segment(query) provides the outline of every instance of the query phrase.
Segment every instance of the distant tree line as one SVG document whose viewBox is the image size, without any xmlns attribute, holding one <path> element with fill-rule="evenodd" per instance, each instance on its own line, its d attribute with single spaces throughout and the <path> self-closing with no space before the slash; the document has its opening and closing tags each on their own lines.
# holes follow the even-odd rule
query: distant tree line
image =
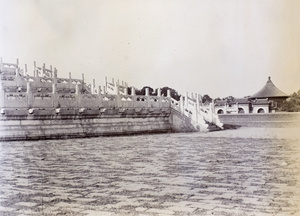
<svg viewBox="0 0 300 216">
<path fill-rule="evenodd" d="M 175 89 L 168 87 L 159 88 L 161 89 L 161 96 L 167 96 L 167 91 L 170 90 L 171 96 L 174 99 L 178 101 L 179 101 L 181 96 Z M 156 96 L 157 96 L 158 92 L 158 91 L 156 88 L 155 90 L 152 88 L 148 86 L 146 86 L 141 89 L 140 90 L 136 88 L 135 87 L 135 91 L 136 95 L 145 95 L 146 92 L 146 88 L 150 89 L 149 90 L 149 95 Z M 131 87 L 128 87 L 128 94 L 131 94 L 132 92 Z"/>
<path fill-rule="evenodd" d="M 282 110 L 284 111 L 291 112 L 300 112 L 300 90 L 297 91 L 299 92 L 294 92 L 287 100 L 283 102 L 282 106 Z"/>
<path fill-rule="evenodd" d="M 168 87 L 159 88 L 161 89 L 161 96 L 167 96 L 167 91 L 170 90 L 171 96 L 174 99 L 178 101 L 179 101 L 181 96 L 178 92 L 178 91 L 172 88 Z M 135 88 L 135 91 L 136 95 L 145 95 L 146 91 L 146 88 L 150 89 L 149 90 L 149 95 L 156 96 L 157 96 L 157 89 L 154 90 L 152 87 L 148 86 L 145 86 L 141 89 L 139 89 Z M 213 99 L 207 94 L 206 94 L 201 97 L 201 102 L 204 103 L 211 103 Z M 132 92 L 132 87 L 128 87 L 127 91 L 130 96 Z"/>
</svg>

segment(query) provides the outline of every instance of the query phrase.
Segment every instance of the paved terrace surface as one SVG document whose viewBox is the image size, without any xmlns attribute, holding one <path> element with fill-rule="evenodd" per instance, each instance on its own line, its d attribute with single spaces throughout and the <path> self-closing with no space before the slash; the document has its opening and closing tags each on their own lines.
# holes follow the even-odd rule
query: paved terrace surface
<svg viewBox="0 0 300 216">
<path fill-rule="evenodd" d="M 259 128 L 248 127 L 212 133 L 166 134 L 67 140 L 53 140 L 30 142 L 0 142 L 0 215 L 52 215 L 223 215 L 248 215 L 252 216 L 261 215 L 300 215 L 300 137 L 299 128 L 294 125 L 286 128 L 279 127 Z"/>
</svg>

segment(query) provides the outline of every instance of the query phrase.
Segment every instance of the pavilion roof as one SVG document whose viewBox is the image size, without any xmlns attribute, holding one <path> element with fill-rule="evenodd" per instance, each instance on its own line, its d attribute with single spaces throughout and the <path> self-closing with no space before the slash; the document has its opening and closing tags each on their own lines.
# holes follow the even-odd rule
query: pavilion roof
<svg viewBox="0 0 300 216">
<path fill-rule="evenodd" d="M 272 98 L 277 97 L 288 98 L 289 96 L 285 93 L 280 90 L 275 86 L 271 80 L 271 77 L 269 77 L 267 82 L 263 88 L 255 94 L 250 97 L 251 98 Z"/>
</svg>

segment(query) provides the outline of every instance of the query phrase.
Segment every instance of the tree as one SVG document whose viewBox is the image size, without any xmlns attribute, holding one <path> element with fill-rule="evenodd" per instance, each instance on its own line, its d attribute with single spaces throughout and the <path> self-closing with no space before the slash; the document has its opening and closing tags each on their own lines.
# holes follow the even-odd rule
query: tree
<svg viewBox="0 0 300 216">
<path fill-rule="evenodd" d="M 283 102 L 282 106 L 282 110 L 284 111 L 291 112 L 300 112 L 300 90 L 298 90 L 297 94 L 295 91 L 290 97 L 290 98 Z"/>
<path fill-rule="evenodd" d="M 233 96 L 229 96 L 222 99 L 225 100 L 229 102 L 234 101 L 235 98 Z"/>
<path fill-rule="evenodd" d="M 161 95 L 163 96 L 167 96 L 167 91 L 170 90 L 171 97 L 176 100 L 179 101 L 181 96 L 175 89 L 168 87 L 164 87 L 162 88 L 161 89 Z"/>
<path fill-rule="evenodd" d="M 207 94 L 205 94 L 202 98 L 202 103 L 211 103 L 212 102 L 212 98 Z"/>
</svg>

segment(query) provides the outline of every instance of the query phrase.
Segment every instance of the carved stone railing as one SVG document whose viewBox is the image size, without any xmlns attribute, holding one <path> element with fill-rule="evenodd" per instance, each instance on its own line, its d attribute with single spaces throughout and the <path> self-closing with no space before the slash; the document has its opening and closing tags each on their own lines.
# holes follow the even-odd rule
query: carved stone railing
<svg viewBox="0 0 300 216">
<path fill-rule="evenodd" d="M 127 85 L 116 83 L 112 80 L 111 84 L 106 81 L 106 85 L 102 92 L 100 86 L 97 94 L 94 80 L 92 85 L 84 82 L 84 74 L 81 79 L 75 79 L 71 78 L 71 73 L 69 73 L 69 78 L 57 78 L 57 69 L 46 69 L 45 64 L 39 68 L 34 62 L 34 76 L 27 75 L 27 68 L 21 73 L 18 64 L 10 63 L 3 63 L 1 58 L 0 67 L 0 75 L 1 79 L 0 84 L 0 109 L 3 116 L 5 113 L 5 109 L 14 109 L 14 113 L 27 111 L 31 115 L 36 108 L 42 114 L 46 113 L 55 115 L 64 112 L 72 114 L 88 112 L 91 113 L 104 112 L 108 109 L 118 109 L 120 113 L 130 108 L 138 112 L 146 108 L 150 112 L 154 111 L 163 112 L 167 109 L 169 110 L 173 109 L 185 116 L 189 118 L 194 127 L 204 131 L 208 128 L 208 124 L 215 124 L 221 129 L 223 125 L 219 120 L 218 115 L 214 114 L 214 107 L 212 104 L 207 107 L 203 106 L 198 95 L 192 95 L 191 97 L 187 94 L 178 101 L 172 98 L 169 90 L 166 97 L 161 95 L 161 91 L 159 88 L 156 96 L 150 95 L 147 87 L 144 95 L 136 95 L 133 87 L 130 95 L 127 94 Z M 42 111 L 45 109 L 49 111 Z"/>
</svg>

